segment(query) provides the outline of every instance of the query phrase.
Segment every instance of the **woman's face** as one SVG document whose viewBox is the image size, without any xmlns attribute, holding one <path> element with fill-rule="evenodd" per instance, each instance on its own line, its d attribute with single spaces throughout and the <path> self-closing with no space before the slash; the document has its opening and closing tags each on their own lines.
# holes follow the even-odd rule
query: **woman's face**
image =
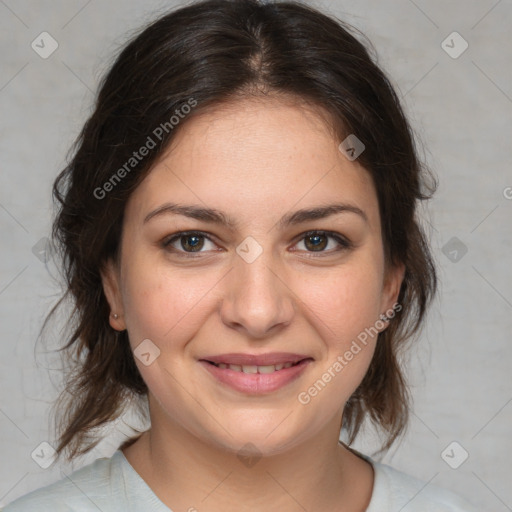
<svg viewBox="0 0 512 512">
<path fill-rule="evenodd" d="M 371 360 L 377 338 L 374 331 L 385 328 L 378 318 L 395 304 L 403 274 L 399 269 L 385 269 L 377 195 L 369 175 L 356 161 L 347 160 L 319 117 L 304 109 L 270 99 L 241 101 L 194 118 L 182 126 L 170 149 L 131 196 L 126 208 L 119 269 L 111 266 L 104 274 L 104 287 L 112 309 L 120 318 L 110 322 L 115 329 L 127 329 L 136 364 L 149 389 L 153 428 L 182 428 L 205 441 L 236 452 L 249 441 L 265 454 L 275 454 L 339 426 L 344 405 L 363 378 Z"/>
</svg>

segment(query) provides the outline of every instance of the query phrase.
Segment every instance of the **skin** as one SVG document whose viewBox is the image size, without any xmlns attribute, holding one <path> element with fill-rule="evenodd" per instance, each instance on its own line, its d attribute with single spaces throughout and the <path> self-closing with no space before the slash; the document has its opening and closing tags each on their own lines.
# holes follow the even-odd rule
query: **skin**
<svg viewBox="0 0 512 512">
<path fill-rule="evenodd" d="M 305 406 L 297 399 L 349 348 L 353 340 L 395 304 L 403 277 L 403 267 L 386 268 L 377 197 L 370 175 L 355 161 L 351 162 L 337 149 L 339 144 L 320 115 L 293 102 L 270 97 L 239 100 L 187 120 L 180 128 L 169 150 L 130 197 L 125 213 L 119 265 L 109 262 L 102 274 L 105 293 L 114 314 L 109 320 L 113 329 L 128 330 L 132 350 L 148 338 L 161 352 L 149 366 L 134 358 L 149 389 L 151 428 L 123 454 L 164 504 L 176 512 L 259 511 L 364 511 L 370 501 L 373 485 L 373 466 L 337 443 L 344 405 L 364 376 L 372 358 L 377 337 L 369 338 L 368 344 Z M 314 359 L 298 379 L 271 393 L 256 396 L 243 394 L 217 382 L 198 361 L 203 356 L 236 352 L 257 354 L 282 351 L 304 354 Z M 235 228 L 170 213 L 143 222 L 148 213 L 169 202 L 221 210 L 237 224 Z M 362 210 L 367 219 L 350 211 L 282 228 L 277 222 L 285 215 L 301 209 L 345 202 Z M 179 239 L 166 248 L 162 244 L 175 234 L 193 229 L 212 235 L 189 259 Z M 321 238 L 323 253 L 305 242 L 304 233 L 314 230 L 335 231 L 353 244 L 343 249 L 334 238 Z M 235 250 L 248 235 L 255 239 L 264 252 L 249 264 Z M 259 458 L 253 466 L 246 465 L 237 455 L 249 441 Z"/>
</svg>

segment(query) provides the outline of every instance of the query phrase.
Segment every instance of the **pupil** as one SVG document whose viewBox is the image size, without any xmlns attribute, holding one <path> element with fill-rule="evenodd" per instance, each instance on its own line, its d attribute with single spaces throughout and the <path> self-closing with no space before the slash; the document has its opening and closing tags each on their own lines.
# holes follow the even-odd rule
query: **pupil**
<svg viewBox="0 0 512 512">
<path fill-rule="evenodd" d="M 307 237 L 306 242 L 311 242 L 313 250 L 324 249 L 326 246 L 326 237 L 323 235 L 312 235 Z"/>
<path fill-rule="evenodd" d="M 194 252 L 196 252 L 201 249 L 203 244 L 201 244 L 201 237 L 195 235 L 184 236 L 185 243 L 183 243 L 183 238 L 182 241 L 182 246 L 184 250 L 190 249 Z"/>
</svg>

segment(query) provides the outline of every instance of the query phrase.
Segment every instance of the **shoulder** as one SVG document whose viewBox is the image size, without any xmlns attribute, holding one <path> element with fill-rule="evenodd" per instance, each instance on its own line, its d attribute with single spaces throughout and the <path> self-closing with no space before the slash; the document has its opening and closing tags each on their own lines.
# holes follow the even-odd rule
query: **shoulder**
<svg viewBox="0 0 512 512">
<path fill-rule="evenodd" d="M 119 454 L 115 453 L 111 458 L 102 458 L 67 475 L 62 479 L 50 485 L 33 491 L 17 499 L 3 508 L 0 512 L 27 512 L 31 511 L 46 512 L 72 512 L 77 511 L 84 512 L 101 510 L 105 512 L 112 510 L 112 499 L 116 481 L 123 479 L 119 462 Z"/>
<path fill-rule="evenodd" d="M 374 488 L 368 512 L 381 512 L 385 510 L 400 510 L 404 512 L 422 512 L 426 510 L 430 512 L 476 512 L 475 508 L 470 505 L 458 495 L 436 485 L 422 481 L 412 476 L 397 470 L 387 465 L 371 461 L 375 471 L 375 477 Z"/>
</svg>

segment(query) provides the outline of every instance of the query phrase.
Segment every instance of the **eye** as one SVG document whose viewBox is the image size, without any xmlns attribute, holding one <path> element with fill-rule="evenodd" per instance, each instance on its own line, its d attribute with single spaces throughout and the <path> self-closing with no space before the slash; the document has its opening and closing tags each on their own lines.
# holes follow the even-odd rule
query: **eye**
<svg viewBox="0 0 512 512">
<path fill-rule="evenodd" d="M 188 257 L 198 257 L 193 254 L 216 250 L 217 246 L 206 233 L 195 231 L 189 232 L 179 232 L 169 237 L 163 241 L 162 246 L 171 252 Z M 330 254 L 351 248 L 352 246 L 351 242 L 341 235 L 335 232 L 317 231 L 311 231 L 301 235 L 302 237 L 296 245 L 297 246 L 303 243 L 305 247 L 305 252 L 312 253 Z M 207 244 L 211 244 L 209 248 Z M 304 250 L 299 248 L 298 250 Z"/>
<path fill-rule="evenodd" d="M 306 252 L 310 252 L 331 253 L 340 251 L 352 247 L 351 243 L 345 238 L 338 233 L 322 231 L 312 231 L 302 235 L 302 237 L 298 244 L 303 243 L 305 248 Z M 334 240 L 334 243 L 330 243 L 330 240 Z"/>
<path fill-rule="evenodd" d="M 188 253 L 190 254 L 204 252 L 206 252 L 201 250 L 206 246 L 206 250 L 215 250 L 215 245 L 207 235 L 201 232 L 180 232 L 165 240 L 163 243 L 164 248 L 171 249 L 172 252 L 184 253 Z M 208 243 L 214 246 L 208 249 Z"/>
</svg>

